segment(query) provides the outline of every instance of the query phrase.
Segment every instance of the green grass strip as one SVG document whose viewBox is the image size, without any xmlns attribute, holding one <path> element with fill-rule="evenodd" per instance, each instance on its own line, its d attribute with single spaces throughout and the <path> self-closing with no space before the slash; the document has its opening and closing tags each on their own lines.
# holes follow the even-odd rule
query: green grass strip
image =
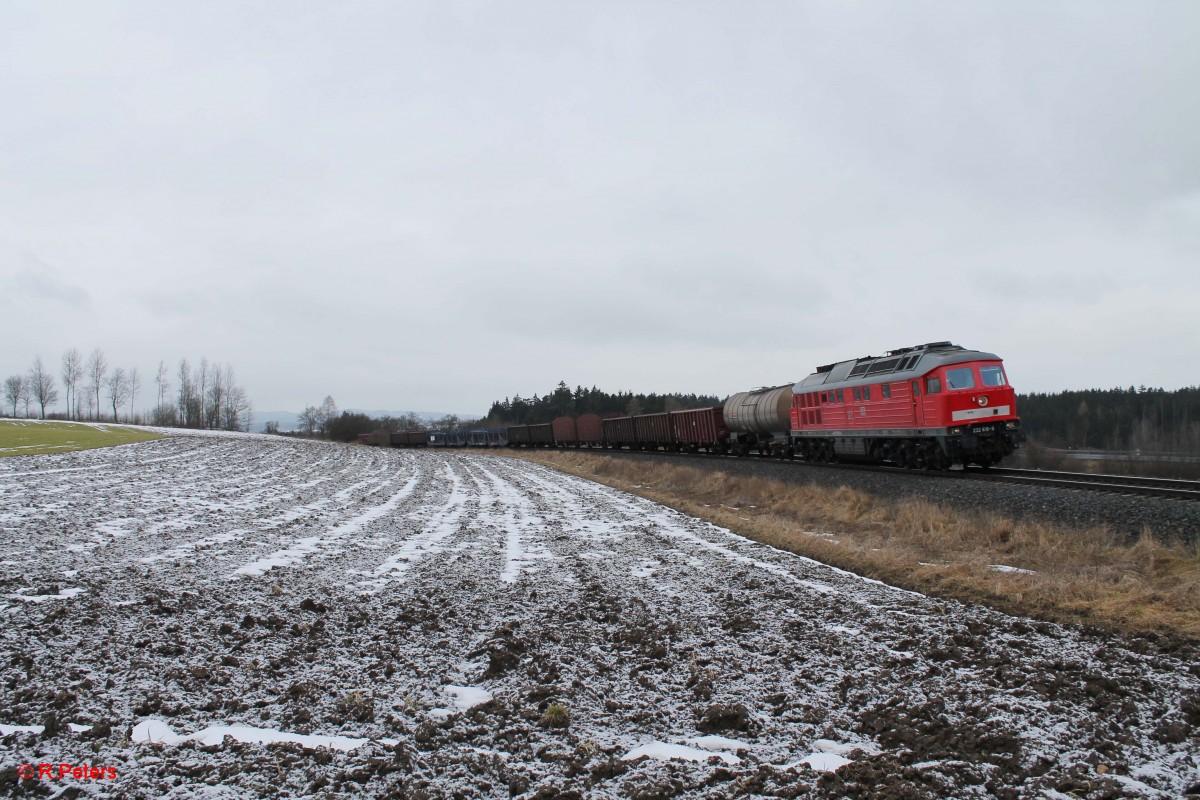
<svg viewBox="0 0 1200 800">
<path fill-rule="evenodd" d="M 83 423 L 14 419 L 0 420 L 0 457 L 43 454 L 90 449 L 162 438 L 163 435 L 125 426 L 101 423 Z"/>
</svg>

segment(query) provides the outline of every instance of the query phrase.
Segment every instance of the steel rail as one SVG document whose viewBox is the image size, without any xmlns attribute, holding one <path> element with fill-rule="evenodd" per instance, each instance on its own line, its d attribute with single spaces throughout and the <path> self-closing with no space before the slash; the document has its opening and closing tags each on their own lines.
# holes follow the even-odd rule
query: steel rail
<svg viewBox="0 0 1200 800">
<path fill-rule="evenodd" d="M 812 462 L 795 459 L 792 463 L 813 467 L 880 472 L 937 478 L 961 479 L 1119 494 L 1130 496 L 1153 497 L 1195 502 L 1200 500 L 1200 481 L 1058 471 L 1009 468 L 930 470 L 871 464 Z M 719 455 L 660 450 L 648 451 L 623 449 L 617 450 L 601 448 L 550 448 L 564 451 L 587 452 L 600 455 L 656 455 L 687 459 L 694 458 L 710 461 L 730 459 L 739 461 L 748 460 L 786 463 L 791 460 L 773 456 L 759 455 L 736 456 L 731 454 Z"/>
</svg>

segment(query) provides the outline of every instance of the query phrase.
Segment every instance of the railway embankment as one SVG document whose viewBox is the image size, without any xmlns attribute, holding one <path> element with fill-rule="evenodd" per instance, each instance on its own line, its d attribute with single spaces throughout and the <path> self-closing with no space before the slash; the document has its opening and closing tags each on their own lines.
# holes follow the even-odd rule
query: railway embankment
<svg viewBox="0 0 1200 800">
<path fill-rule="evenodd" d="M 751 459 L 696 460 L 562 451 L 522 453 L 522 457 L 656 501 L 779 548 L 925 594 L 983 604 L 1011 613 L 1060 622 L 1093 624 L 1127 632 L 1200 639 L 1200 564 L 1195 535 L 1200 504 L 908 475 L 840 470 Z"/>
</svg>

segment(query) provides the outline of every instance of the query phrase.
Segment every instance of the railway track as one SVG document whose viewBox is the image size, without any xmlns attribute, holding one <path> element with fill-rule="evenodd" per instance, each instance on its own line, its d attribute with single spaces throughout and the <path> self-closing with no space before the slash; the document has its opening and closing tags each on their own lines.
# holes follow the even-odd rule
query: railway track
<svg viewBox="0 0 1200 800">
<path fill-rule="evenodd" d="M 1189 501 L 1200 501 L 1200 481 L 1084 473 L 1006 468 L 994 468 L 986 471 L 973 470 L 946 474 L 959 475 L 980 480 L 1112 493 L 1135 496 L 1168 498 Z"/>
<path fill-rule="evenodd" d="M 1026 469 L 1006 468 L 931 471 L 865 464 L 841 463 L 824 463 L 799 461 L 795 463 L 811 467 L 918 475 L 933 477 L 1038 486 L 1132 496 L 1165 498 L 1187 501 L 1200 501 L 1200 481 Z M 716 456 L 700 453 L 683 453 L 654 450 L 653 455 L 674 457 L 683 459 L 726 460 L 760 459 L 770 461 L 782 460 L 768 456 Z M 608 455 L 641 455 L 640 451 L 618 450 L 595 450 L 590 452 Z"/>
</svg>

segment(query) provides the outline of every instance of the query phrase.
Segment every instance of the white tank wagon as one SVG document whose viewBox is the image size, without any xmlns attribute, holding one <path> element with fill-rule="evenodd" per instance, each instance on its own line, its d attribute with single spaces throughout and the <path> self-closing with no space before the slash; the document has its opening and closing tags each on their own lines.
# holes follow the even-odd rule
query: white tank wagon
<svg viewBox="0 0 1200 800">
<path fill-rule="evenodd" d="M 775 387 L 767 387 L 747 392 L 740 392 L 730 396 L 724 403 L 723 414 L 725 422 L 730 431 L 730 449 L 744 455 L 756 450 L 759 454 L 787 455 L 791 425 L 790 417 L 793 393 L 793 383 Z"/>
</svg>

